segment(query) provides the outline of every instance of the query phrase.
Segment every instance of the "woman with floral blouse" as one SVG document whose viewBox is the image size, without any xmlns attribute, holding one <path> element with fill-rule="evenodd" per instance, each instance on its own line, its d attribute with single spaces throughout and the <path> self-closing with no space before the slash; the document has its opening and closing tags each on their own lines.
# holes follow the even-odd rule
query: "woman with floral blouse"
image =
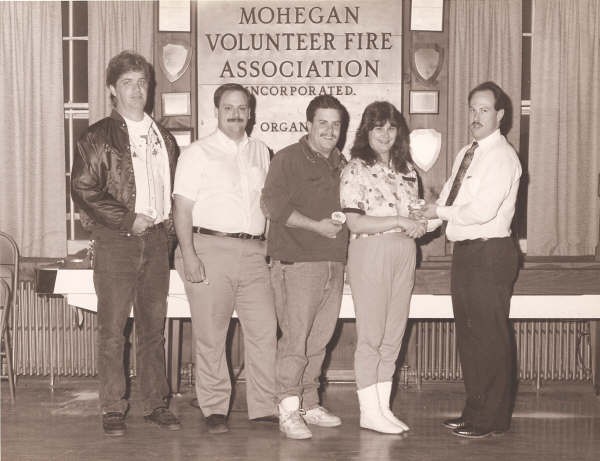
<svg viewBox="0 0 600 461">
<path fill-rule="evenodd" d="M 373 102 L 365 108 L 351 153 L 351 159 L 342 172 L 340 191 L 341 204 L 351 233 L 347 269 L 356 315 L 357 343 L 354 362 L 360 409 L 360 426 L 377 432 L 398 434 L 408 430 L 408 426 L 394 416 L 389 407 L 392 380 L 407 321 L 415 271 L 416 247 L 414 240 L 426 232 L 426 223 L 409 218 L 409 205 L 418 201 L 418 178 L 411 161 L 409 146 L 409 130 L 401 113 L 390 102 Z"/>
</svg>

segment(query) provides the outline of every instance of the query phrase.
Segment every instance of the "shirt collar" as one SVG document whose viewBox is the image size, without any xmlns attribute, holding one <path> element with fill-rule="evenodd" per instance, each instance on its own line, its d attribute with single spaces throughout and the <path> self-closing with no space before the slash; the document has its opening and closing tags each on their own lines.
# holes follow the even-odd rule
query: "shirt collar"
<svg viewBox="0 0 600 461">
<path fill-rule="evenodd" d="M 328 158 L 325 157 L 319 153 L 312 149 L 308 141 L 308 135 L 304 135 L 299 141 L 307 158 L 314 163 L 320 158 L 326 161 L 332 168 L 337 169 L 341 169 L 344 165 L 345 159 L 337 147 L 333 149 Z"/>
<path fill-rule="evenodd" d="M 499 140 L 502 136 L 499 129 L 497 129 L 486 137 L 480 140 L 477 140 L 478 146 L 478 147 L 484 149 L 482 150 L 487 150 L 488 147 L 492 145 Z M 476 140 L 471 141 L 475 143 Z"/>
<path fill-rule="evenodd" d="M 248 137 L 246 132 L 245 131 L 242 140 L 238 143 L 237 143 L 226 135 L 223 131 L 218 128 L 217 128 L 215 133 L 219 140 L 220 141 L 226 144 L 228 143 L 236 146 L 237 149 L 238 145 L 240 148 L 244 148 L 249 142 L 249 137 Z"/>
</svg>

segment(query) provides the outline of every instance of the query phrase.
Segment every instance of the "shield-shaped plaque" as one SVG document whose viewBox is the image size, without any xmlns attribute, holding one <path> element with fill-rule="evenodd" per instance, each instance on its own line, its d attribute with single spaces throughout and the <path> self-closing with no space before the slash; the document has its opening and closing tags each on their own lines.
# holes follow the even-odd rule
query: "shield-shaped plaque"
<svg viewBox="0 0 600 461">
<path fill-rule="evenodd" d="M 444 51 L 438 44 L 418 44 L 420 45 L 415 45 L 413 53 L 413 69 L 418 79 L 424 82 L 431 83 L 435 82 L 436 79 L 442 68 L 444 55 Z"/>
<path fill-rule="evenodd" d="M 191 60 L 192 52 L 190 46 L 182 42 L 171 42 L 162 46 L 162 50 L 160 62 L 160 66 L 170 83 L 172 83 L 179 79 L 184 74 L 188 67 Z"/>
<path fill-rule="evenodd" d="M 410 134 L 410 143 L 411 155 L 414 163 L 423 171 L 428 171 L 435 163 L 438 159 L 441 147 L 441 133 L 433 129 L 415 129 Z"/>
</svg>

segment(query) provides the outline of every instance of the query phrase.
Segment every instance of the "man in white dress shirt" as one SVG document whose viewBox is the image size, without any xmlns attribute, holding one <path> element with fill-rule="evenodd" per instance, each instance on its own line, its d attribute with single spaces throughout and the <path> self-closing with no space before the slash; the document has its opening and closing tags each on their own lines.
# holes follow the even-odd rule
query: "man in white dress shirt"
<svg viewBox="0 0 600 461">
<path fill-rule="evenodd" d="M 456 157 L 451 176 L 445 184 L 436 204 L 429 204 L 424 211 L 424 217 L 447 220 L 446 236 L 454 243 L 451 273 L 451 289 L 458 344 L 466 393 L 466 401 L 461 417 L 445 420 L 444 425 L 453 430 L 454 435 L 469 438 L 480 438 L 503 433 L 509 429 L 514 399 L 514 369 L 515 359 L 512 344 L 512 332 L 508 319 L 513 285 L 518 271 L 518 253 L 510 230 L 522 170 L 516 152 L 503 135 L 510 120 L 510 99 L 499 86 L 492 82 L 485 82 L 474 88 L 469 95 L 469 123 L 474 142 L 462 149 Z"/>
<path fill-rule="evenodd" d="M 241 323 L 244 340 L 248 417 L 253 420 L 270 420 L 276 412 L 275 391 L 276 317 L 268 267 L 264 235 L 266 220 L 260 208 L 260 196 L 269 165 L 269 150 L 263 142 L 246 136 L 246 127 L 251 116 L 250 95 L 243 86 L 231 83 L 220 86 L 214 93 L 215 114 L 219 125 L 214 133 L 195 142 L 182 153 L 176 170 L 174 190 L 174 220 L 179 243 L 175 257 L 175 265 L 184 283 L 190 305 L 195 346 L 195 385 L 198 404 L 204 415 L 209 433 L 228 432 L 226 420 L 230 404 L 231 384 L 225 349 L 227 333 L 231 317 L 235 308 Z"/>
</svg>

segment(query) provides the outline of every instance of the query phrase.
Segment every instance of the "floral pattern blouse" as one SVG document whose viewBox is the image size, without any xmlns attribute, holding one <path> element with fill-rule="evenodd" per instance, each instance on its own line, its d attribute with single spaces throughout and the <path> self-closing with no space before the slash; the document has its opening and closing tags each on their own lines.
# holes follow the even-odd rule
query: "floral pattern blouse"
<svg viewBox="0 0 600 461">
<path fill-rule="evenodd" d="M 405 217 L 409 215 L 408 205 L 418 199 L 418 180 L 416 170 L 410 164 L 408 173 L 397 172 L 382 163 L 377 163 L 371 166 L 367 165 L 362 159 L 355 158 L 350 160 L 341 173 L 340 192 L 340 201 L 343 211 L 351 211 L 372 216 L 394 216 L 398 214 Z"/>
</svg>

